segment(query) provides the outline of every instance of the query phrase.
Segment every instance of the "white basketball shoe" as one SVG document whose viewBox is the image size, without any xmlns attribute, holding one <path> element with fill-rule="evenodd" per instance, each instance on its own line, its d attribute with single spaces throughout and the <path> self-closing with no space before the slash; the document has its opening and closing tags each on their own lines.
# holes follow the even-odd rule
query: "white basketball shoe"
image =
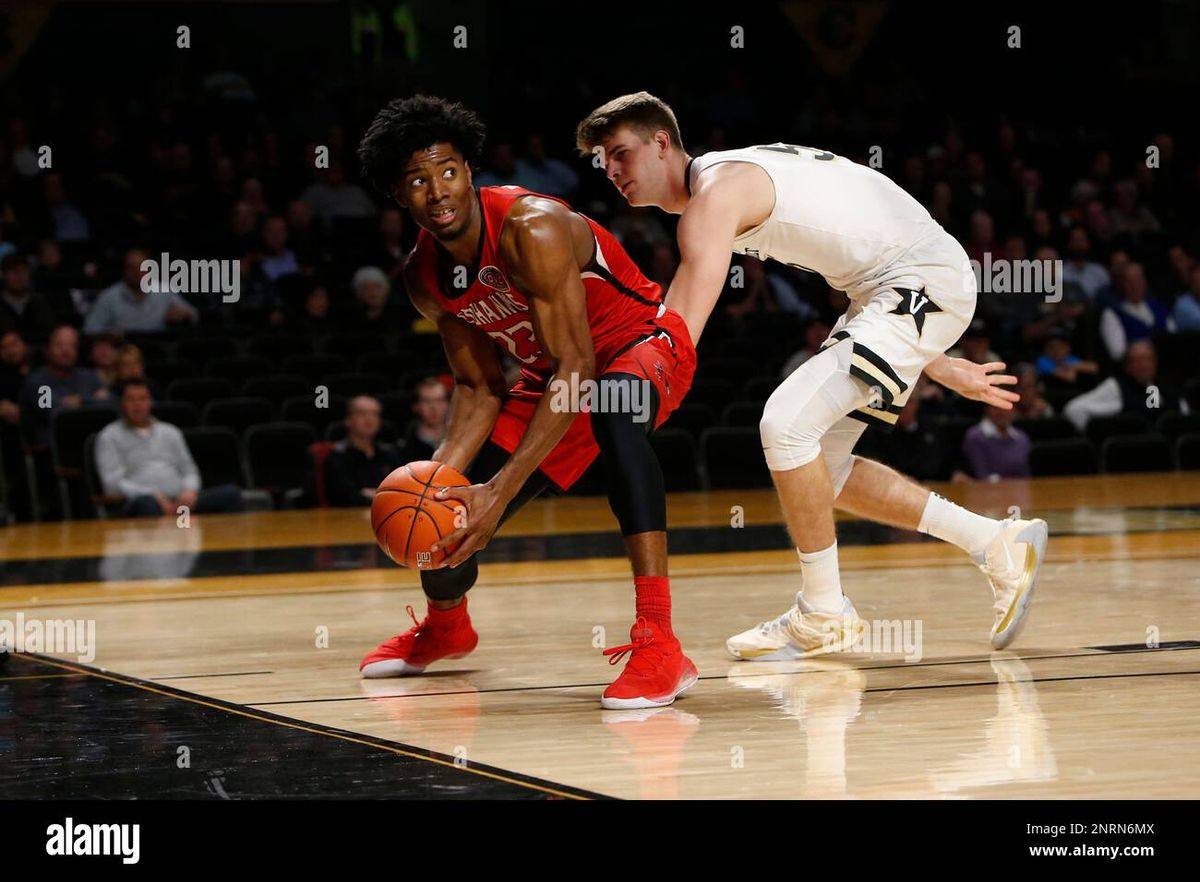
<svg viewBox="0 0 1200 882">
<path fill-rule="evenodd" d="M 802 594 L 798 594 L 794 605 L 786 612 L 775 619 L 764 622 L 727 640 L 726 649 L 734 659 L 756 661 L 774 661 L 807 658 L 851 649 L 863 634 L 863 623 L 849 598 L 844 597 L 842 610 L 833 614 L 816 610 L 807 603 Z"/>
<path fill-rule="evenodd" d="M 1027 619 L 1039 570 L 1043 560 L 1048 539 L 1048 528 L 1046 522 L 1040 519 L 1028 520 L 1015 520 L 1004 525 L 994 539 L 980 554 L 972 555 L 972 559 L 987 577 L 994 593 L 994 621 L 991 631 L 991 644 L 994 649 L 1004 649 L 1017 637 Z"/>
</svg>

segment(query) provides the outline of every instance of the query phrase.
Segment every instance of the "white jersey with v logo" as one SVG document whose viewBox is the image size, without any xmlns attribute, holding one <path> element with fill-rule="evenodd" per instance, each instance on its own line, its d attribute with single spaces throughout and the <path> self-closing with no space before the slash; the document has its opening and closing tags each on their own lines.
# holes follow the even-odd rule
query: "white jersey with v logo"
<svg viewBox="0 0 1200 882">
<path fill-rule="evenodd" d="M 690 182 L 711 166 L 728 161 L 756 164 L 770 176 L 775 190 L 775 206 L 765 222 L 735 238 L 734 252 L 764 259 L 770 258 L 797 268 L 820 273 L 831 286 L 853 296 L 903 260 L 906 251 L 923 239 L 942 236 L 953 241 L 920 203 L 883 173 L 824 150 L 779 143 L 704 154 L 691 161 Z"/>
<path fill-rule="evenodd" d="M 689 187 L 706 168 L 724 162 L 744 162 L 760 166 L 771 178 L 775 192 L 775 205 L 766 220 L 735 238 L 734 252 L 818 273 L 833 287 L 848 294 L 850 309 L 837 321 L 825 347 L 847 342 L 838 352 L 845 371 L 862 382 L 869 402 L 853 414 L 857 419 L 891 426 L 925 365 L 954 345 L 972 319 L 976 303 L 976 280 L 965 250 L 932 217 L 920 203 L 884 174 L 824 150 L 779 143 L 704 154 L 693 159 L 688 170 Z"/>
</svg>

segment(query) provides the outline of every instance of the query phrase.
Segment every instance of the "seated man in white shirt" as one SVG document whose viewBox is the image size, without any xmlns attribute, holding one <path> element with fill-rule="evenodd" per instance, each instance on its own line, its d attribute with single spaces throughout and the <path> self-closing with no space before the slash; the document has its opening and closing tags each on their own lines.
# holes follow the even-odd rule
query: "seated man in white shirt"
<svg viewBox="0 0 1200 882">
<path fill-rule="evenodd" d="M 243 511 L 243 504 L 240 489 L 232 483 L 202 490 L 199 472 L 179 428 L 151 417 L 151 396 L 145 380 L 131 380 L 122 387 L 120 402 L 121 418 L 107 425 L 97 436 L 94 454 L 97 471 L 106 494 L 125 497 L 121 515 L 127 517 L 176 516 L 180 506 L 186 506 L 193 514 Z"/>
<path fill-rule="evenodd" d="M 1093 417 L 1113 416 L 1119 413 L 1139 413 L 1145 415 L 1152 424 L 1159 415 L 1172 411 L 1189 412 L 1188 404 L 1171 385 L 1157 383 L 1157 358 L 1154 346 L 1148 339 L 1129 343 L 1125 353 L 1122 373 L 1101 382 L 1094 389 L 1071 400 L 1065 405 L 1064 414 L 1081 432 Z"/>
</svg>

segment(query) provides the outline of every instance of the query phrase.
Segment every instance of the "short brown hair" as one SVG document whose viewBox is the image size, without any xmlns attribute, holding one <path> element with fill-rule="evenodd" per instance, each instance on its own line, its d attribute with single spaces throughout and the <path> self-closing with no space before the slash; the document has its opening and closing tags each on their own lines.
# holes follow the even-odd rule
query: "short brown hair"
<svg viewBox="0 0 1200 882">
<path fill-rule="evenodd" d="M 669 105 L 647 92 L 643 91 L 617 97 L 595 109 L 577 125 L 576 144 L 581 155 L 588 155 L 601 140 L 623 125 L 631 125 L 646 141 L 655 131 L 666 130 L 673 146 L 682 150 L 682 141 L 677 120 Z"/>
</svg>

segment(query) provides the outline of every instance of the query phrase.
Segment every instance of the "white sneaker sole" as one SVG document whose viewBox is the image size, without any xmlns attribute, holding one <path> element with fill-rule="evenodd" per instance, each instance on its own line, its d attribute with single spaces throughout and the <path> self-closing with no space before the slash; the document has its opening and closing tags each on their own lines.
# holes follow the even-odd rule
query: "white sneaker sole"
<svg viewBox="0 0 1200 882">
<path fill-rule="evenodd" d="M 618 698 L 601 697 L 601 708 L 608 710 L 615 710 L 653 708 L 663 707 L 672 704 L 678 696 L 691 687 L 698 681 L 698 674 L 690 674 L 681 680 L 672 693 L 660 698 L 638 697 L 624 699 Z"/>
<path fill-rule="evenodd" d="M 421 673 L 426 669 L 422 666 L 411 665 L 404 660 L 397 659 L 393 660 L 382 660 L 368 664 L 361 669 L 362 678 L 370 679 L 409 676 Z"/>
<path fill-rule="evenodd" d="M 795 660 L 803 657 L 803 653 L 790 644 L 778 649 L 752 648 L 741 649 L 735 646 L 731 638 L 726 644 L 727 653 L 734 659 L 740 661 L 766 662 Z"/>
<path fill-rule="evenodd" d="M 1017 595 L 1010 609 L 1008 626 L 992 633 L 991 644 L 994 649 L 1004 649 L 1014 641 L 1025 625 L 1048 541 L 1048 526 L 1044 520 L 1035 519 L 1016 537 L 1016 541 L 1027 543 L 1026 560 L 1027 576 L 1025 585 L 1018 589 Z M 1029 558 L 1030 553 L 1034 556 L 1031 570 Z"/>
</svg>

